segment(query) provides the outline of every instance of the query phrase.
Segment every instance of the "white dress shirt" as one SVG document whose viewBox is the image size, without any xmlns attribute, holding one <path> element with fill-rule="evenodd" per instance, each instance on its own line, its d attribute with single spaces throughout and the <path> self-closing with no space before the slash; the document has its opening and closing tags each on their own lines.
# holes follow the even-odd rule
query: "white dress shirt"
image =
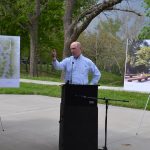
<svg viewBox="0 0 150 150">
<path fill-rule="evenodd" d="M 74 56 L 69 56 L 71 57 L 66 58 L 60 62 L 58 60 L 54 61 L 53 60 L 53 65 L 55 69 L 60 70 L 64 70 L 65 72 L 65 82 L 68 82 L 72 84 L 87 84 L 89 83 L 88 79 L 88 75 L 90 71 L 92 74 L 92 81 L 91 79 L 90 84 L 98 84 L 98 82 L 101 76 L 101 74 L 100 72 L 94 63 L 89 59 L 85 57 L 81 54 L 78 58 L 74 58 Z"/>
</svg>

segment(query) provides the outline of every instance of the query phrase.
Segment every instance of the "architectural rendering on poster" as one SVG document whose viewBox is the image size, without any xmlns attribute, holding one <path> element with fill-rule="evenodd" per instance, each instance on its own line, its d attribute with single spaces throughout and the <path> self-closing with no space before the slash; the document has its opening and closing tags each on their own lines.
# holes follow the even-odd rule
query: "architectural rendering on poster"
<svg viewBox="0 0 150 150">
<path fill-rule="evenodd" d="M 18 36 L 6 36 L 0 35 L 0 87 L 19 87 L 20 69 L 20 37 Z"/>
<path fill-rule="evenodd" d="M 150 40 L 148 39 L 144 40 L 136 41 L 127 40 L 126 57 L 125 69 L 124 82 L 124 89 L 127 90 L 145 92 L 150 92 Z"/>
</svg>

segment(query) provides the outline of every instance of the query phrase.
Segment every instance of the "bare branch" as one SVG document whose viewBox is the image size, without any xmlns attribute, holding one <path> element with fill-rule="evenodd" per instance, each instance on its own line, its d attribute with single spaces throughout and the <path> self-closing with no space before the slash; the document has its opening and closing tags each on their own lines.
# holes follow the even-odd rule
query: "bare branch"
<svg viewBox="0 0 150 150">
<path fill-rule="evenodd" d="M 109 19 L 109 15 L 104 12 L 103 13 L 107 20 Z"/>
<path fill-rule="evenodd" d="M 143 16 L 143 15 L 133 10 L 126 9 L 114 8 L 109 8 L 105 11 L 115 10 L 120 11 L 133 13 L 139 16 Z"/>
</svg>

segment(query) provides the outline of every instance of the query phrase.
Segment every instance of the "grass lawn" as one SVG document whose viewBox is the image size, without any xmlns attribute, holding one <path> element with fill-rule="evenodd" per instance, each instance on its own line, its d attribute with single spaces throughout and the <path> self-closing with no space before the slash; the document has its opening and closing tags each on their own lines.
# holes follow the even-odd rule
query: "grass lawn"
<svg viewBox="0 0 150 150">
<path fill-rule="evenodd" d="M 143 109 L 147 100 L 148 96 L 149 95 L 145 93 L 129 92 L 120 91 L 104 90 L 99 90 L 98 97 L 103 97 L 115 99 L 125 100 L 129 100 L 129 103 L 117 102 L 112 102 L 110 103 L 111 105 L 127 107 L 134 108 Z M 61 87 L 59 86 L 55 86 L 43 85 L 27 83 L 21 83 L 20 88 L 0 88 L 0 94 L 26 94 L 31 95 L 29 94 L 39 95 L 43 95 L 55 97 L 60 97 L 61 95 Z M 150 102 L 147 108 L 149 111 L 150 109 Z M 105 103 L 100 100 L 99 99 L 99 103 Z"/>
<path fill-rule="evenodd" d="M 123 86 L 123 77 L 115 74 L 103 71 L 101 71 L 102 77 L 101 75 L 101 79 L 99 83 L 100 85 L 115 86 Z M 26 74 L 21 74 L 21 78 L 27 79 L 40 80 L 48 81 L 63 82 L 60 79 L 60 77 L 61 71 L 57 71 L 55 72 L 54 70 L 54 72 L 49 75 L 51 76 L 46 76 L 32 77 Z M 89 80 L 91 77 L 92 76 L 89 76 Z"/>
<path fill-rule="evenodd" d="M 30 76 L 25 74 L 21 74 L 21 78 L 26 79 L 38 80 L 47 81 L 61 82 L 62 82 L 60 78 L 60 76 L 52 76 L 54 75 L 49 76 L 45 76 L 33 77 Z"/>
<path fill-rule="evenodd" d="M 108 72 L 104 71 L 101 71 L 101 76 L 100 83 L 101 85 L 114 86 L 123 86 L 123 83 L 124 77 Z"/>
</svg>

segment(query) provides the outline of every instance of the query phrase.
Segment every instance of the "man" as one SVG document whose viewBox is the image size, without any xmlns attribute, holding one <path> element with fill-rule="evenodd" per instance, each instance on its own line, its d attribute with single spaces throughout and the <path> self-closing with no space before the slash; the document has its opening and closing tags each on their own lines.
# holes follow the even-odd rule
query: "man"
<svg viewBox="0 0 150 150">
<path fill-rule="evenodd" d="M 57 55 L 55 50 L 53 50 L 52 55 L 53 65 L 55 69 L 60 70 L 64 70 L 65 72 L 65 82 L 68 82 L 72 84 L 87 84 L 89 83 L 88 79 L 88 75 L 90 71 L 92 74 L 92 81 L 91 79 L 90 84 L 98 84 L 98 82 L 100 78 L 101 75 L 100 72 L 94 63 L 89 59 L 83 56 L 81 52 L 82 52 L 81 48 L 81 44 L 78 42 L 73 42 L 72 44 L 71 42 L 70 49 L 72 54 L 73 55 L 67 58 L 66 58 L 60 62 L 57 60 L 56 55 Z"/>
</svg>

